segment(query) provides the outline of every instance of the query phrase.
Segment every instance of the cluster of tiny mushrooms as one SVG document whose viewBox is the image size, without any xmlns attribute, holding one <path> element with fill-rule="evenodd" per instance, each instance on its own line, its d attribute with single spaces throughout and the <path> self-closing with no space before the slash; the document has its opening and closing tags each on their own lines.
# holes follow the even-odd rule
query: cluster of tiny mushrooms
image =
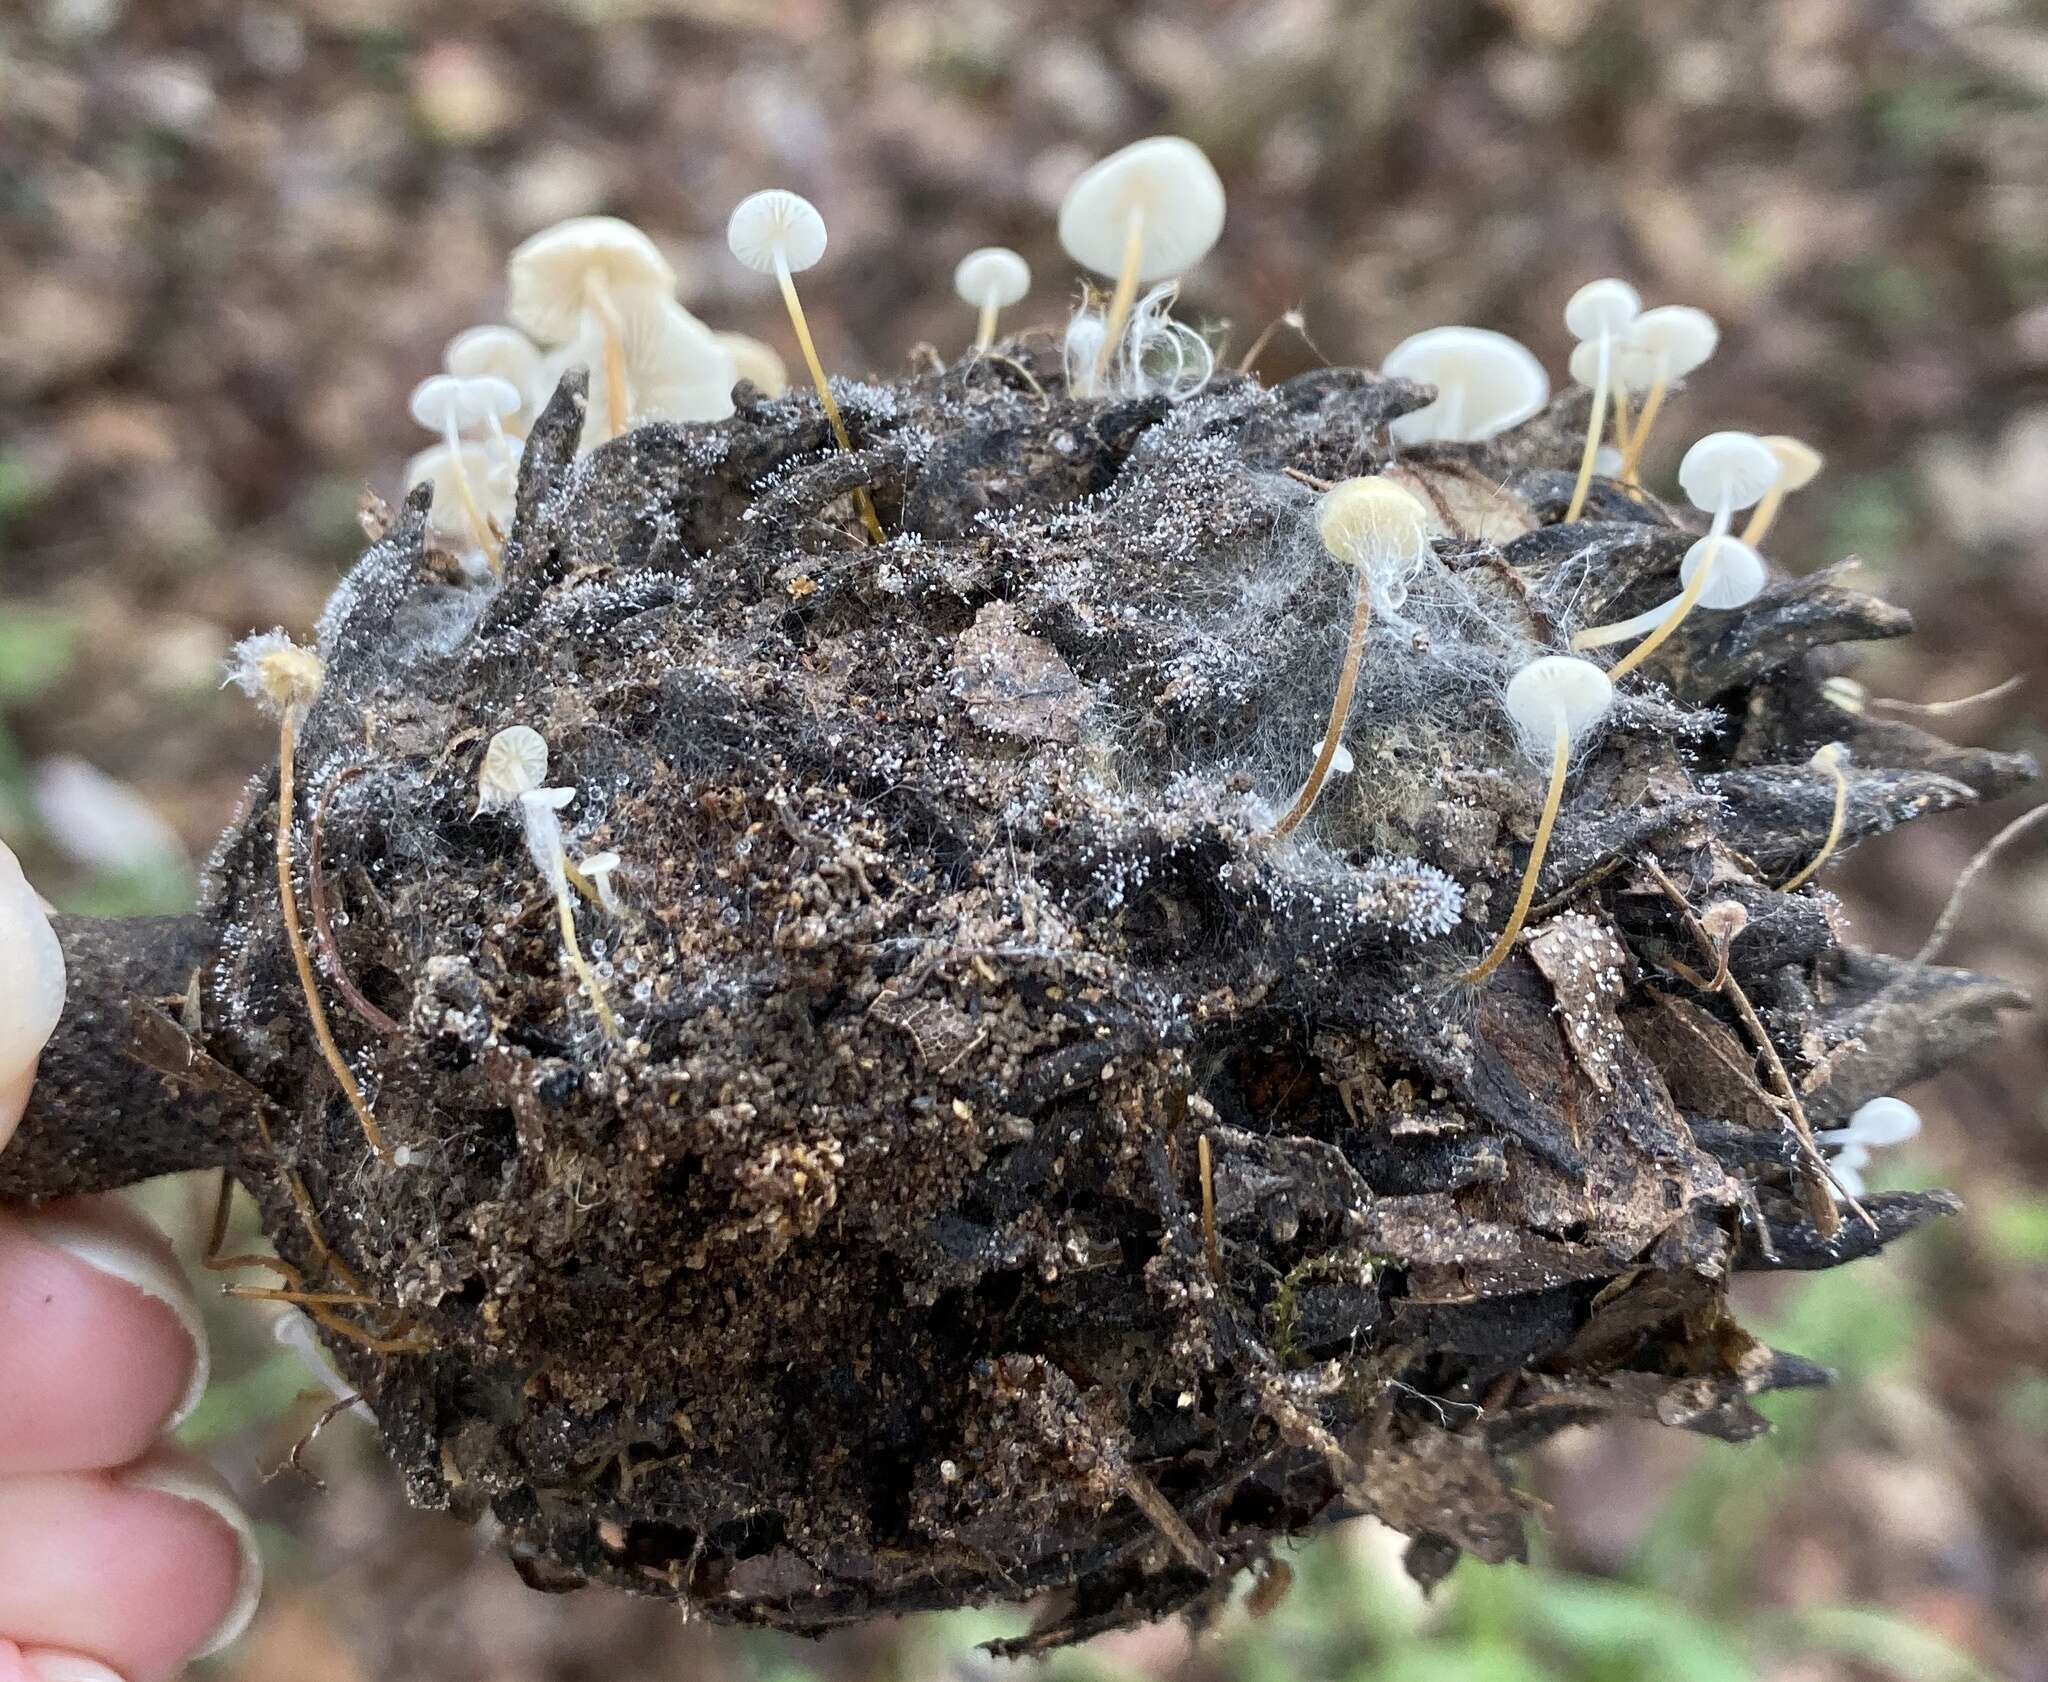
<svg viewBox="0 0 2048 1682">
<path fill-rule="evenodd" d="M 759 340 L 710 329 L 676 300 L 676 274 L 647 234 L 617 218 L 587 215 L 531 236 L 508 259 L 508 324 L 471 327 L 447 344 L 443 368 L 413 391 L 412 416 L 441 440 L 409 463 L 406 484 L 431 483 L 433 525 L 478 580 L 499 574 L 522 441 L 567 367 L 585 366 L 590 379 L 583 447 L 588 450 L 649 421 L 717 421 L 734 413 L 733 387 L 743 379 L 771 398 L 788 389 L 783 361 Z M 1635 672 L 1693 612 L 1739 608 L 1762 590 L 1767 572 L 1758 548 L 1785 497 L 1818 474 L 1822 458 L 1798 439 L 1719 430 L 1694 442 L 1677 470 L 1681 491 L 1711 523 L 1683 559 L 1677 596 L 1629 619 L 1577 631 L 1570 650 L 1531 658 L 1505 686 L 1503 705 L 1531 762 L 1547 768 L 1548 786 L 1526 865 L 1506 925 L 1463 983 L 1483 983 L 1512 951 L 1529 914 L 1575 752 L 1613 707 L 1617 682 Z M 1210 161 L 1187 139 L 1155 136 L 1099 160 L 1072 183 L 1057 222 L 1062 248 L 1083 269 L 1113 281 L 1106 298 L 1089 285 L 1066 330 L 1066 372 L 1077 396 L 1147 388 L 1146 367 L 1165 343 L 1177 370 L 1165 389 L 1198 389 L 1214 365 L 1206 339 L 1166 318 L 1180 277 L 1213 247 L 1224 225 L 1224 189 Z M 1578 520 L 1596 471 L 1636 493 L 1646 444 L 1671 392 L 1714 354 L 1718 328 L 1704 311 L 1676 304 L 1646 309 L 1626 282 L 1602 278 L 1579 288 L 1565 307 L 1572 377 L 1593 393 L 1583 450 L 1565 521 Z M 1354 605 L 1325 735 L 1304 781 L 1269 833 L 1279 844 L 1305 821 L 1333 773 L 1349 765 L 1342 743 L 1374 610 L 1397 611 L 1430 550 L 1428 510 L 1393 478 L 1371 475 L 1322 487 L 1315 521 L 1323 549 L 1354 578 Z M 576 933 L 579 895 L 613 918 L 630 914 L 611 878 L 622 862 L 613 852 L 571 860 L 559 816 L 577 790 L 545 785 L 549 746 L 530 725 L 511 724 L 488 742 L 478 777 L 477 819 L 516 812 L 530 857 L 554 899 L 564 956 L 608 1039 L 618 1023 Z M 1491 330 L 1451 325 L 1411 335 L 1382 359 L 1382 372 L 1436 388 L 1434 401 L 1391 422 L 1395 444 L 1483 441 L 1537 414 L 1551 396 L 1543 364 L 1521 343 Z M 276 864 L 285 927 L 317 1042 L 379 1158 L 402 1167 L 331 1036 L 298 915 L 293 878 L 293 759 L 297 728 L 322 681 L 318 655 L 271 632 L 239 645 L 230 676 L 280 719 Z M 839 448 L 852 449 L 793 280 L 824 257 L 828 229 L 818 209 L 796 193 L 772 188 L 744 198 L 728 219 L 728 248 L 742 265 L 776 279 L 802 359 Z M 1027 295 L 1032 273 L 1017 251 L 985 246 L 960 259 L 954 290 L 975 313 L 974 354 L 989 354 L 1001 312 Z M 1910 1138 L 1918 1119 L 1900 1099 L 1878 1098 L 1820 1141 L 1836 1149 L 1832 1172 L 1842 1195 L 1855 1196 L 1870 1149 Z M 1836 780 L 1834 822 L 1818 854 L 1784 886 L 1805 885 L 1835 849 L 1848 796 L 1840 743 L 1814 757 Z M 854 500 L 870 541 L 888 541 L 865 489 Z M 1586 652 L 1633 641 L 1633 648 L 1605 668 Z M 1239 364 L 1248 372 L 1273 329 Z"/>
</svg>

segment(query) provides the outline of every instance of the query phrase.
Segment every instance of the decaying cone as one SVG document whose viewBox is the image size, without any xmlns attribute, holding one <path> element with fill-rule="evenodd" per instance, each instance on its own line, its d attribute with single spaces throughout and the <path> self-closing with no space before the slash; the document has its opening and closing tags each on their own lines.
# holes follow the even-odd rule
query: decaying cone
<svg viewBox="0 0 2048 1682">
<path fill-rule="evenodd" d="M 846 389 L 852 452 L 836 452 L 811 397 L 754 398 L 719 425 L 649 425 L 578 460 L 582 397 L 573 375 L 530 435 L 500 586 L 450 583 L 417 492 L 335 595 L 319 632 L 328 678 L 299 738 L 298 867 L 335 1034 L 401 1164 L 377 1162 L 314 1045 L 280 923 L 267 783 L 218 852 L 201 915 L 162 923 L 64 923 L 73 999 L 0 1193 L 31 1200 L 224 1164 L 308 1290 L 359 1295 L 327 1338 L 421 1505 L 495 1516 L 533 1582 L 603 1581 L 797 1631 L 975 1599 L 1041 1597 L 1040 1646 L 1216 1599 L 1276 1538 L 1358 1511 L 1405 1531 L 1418 1577 L 1522 1549 L 1511 1457 L 1563 1426 L 1629 1416 L 1741 1441 L 1762 1429 L 1755 1396 L 1822 1375 L 1740 1331 L 1724 1296 L 1735 1271 L 1844 1263 L 1954 1207 L 1938 1192 L 1838 1205 L 1801 1137 L 1961 1056 L 2019 999 L 2003 983 L 1856 950 L 1825 891 L 1778 892 L 1829 833 L 1836 790 L 1815 749 L 1849 746 L 1842 843 L 2012 788 L 2032 767 L 1837 709 L 1821 692 L 1851 643 L 1905 634 L 1906 616 L 1820 572 L 1679 628 L 1575 764 L 1527 939 L 1482 988 L 1458 981 L 1503 922 L 1541 795 L 1498 699 L 1507 675 L 1586 625 L 1665 599 L 1690 539 L 1655 506 L 1596 483 L 1583 521 L 1565 528 L 1584 394 L 1486 443 L 1410 449 L 1399 471 L 1442 528 L 1398 610 L 1375 614 L 1345 741 L 1353 764 L 1285 842 L 1270 836 L 1325 727 L 1352 586 L 1315 543 L 1309 487 L 1387 465 L 1387 424 L 1428 392 L 1335 369 L 1270 389 L 1227 375 L 1187 401 L 1071 399 L 1055 366 L 1014 345 L 910 382 Z M 604 1032 L 515 821 L 476 807 L 484 744 L 513 724 L 544 737 L 566 858 L 607 857 L 573 916 L 619 1031 Z M 865 546 L 850 494 L 866 486 L 890 541 Z"/>
</svg>

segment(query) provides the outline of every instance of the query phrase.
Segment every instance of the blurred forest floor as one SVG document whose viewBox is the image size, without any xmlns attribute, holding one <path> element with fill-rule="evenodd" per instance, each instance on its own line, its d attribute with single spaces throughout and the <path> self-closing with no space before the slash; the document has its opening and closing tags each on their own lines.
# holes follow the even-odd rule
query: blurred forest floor
<svg viewBox="0 0 2048 1682">
<path fill-rule="evenodd" d="M 1725 425 L 1810 438 L 1830 465 L 1788 508 L 1771 550 L 1795 570 L 1852 555 L 1922 629 L 1857 669 L 1876 695 L 1939 701 L 2025 674 L 2023 689 L 1942 721 L 1965 739 L 2042 753 L 2048 726 L 2048 13 L 2042 0 L 1124 0 L 486 0 L 427 7 L 386 0 L 16 0 L 0 16 L 0 828 L 50 894 L 76 909 L 173 908 L 271 742 L 248 708 L 215 687 L 228 643 L 252 627 L 305 630 L 360 542 L 353 515 L 363 485 L 392 496 L 416 436 L 403 403 L 454 330 L 495 315 L 508 248 L 553 218 L 601 210 L 633 217 L 665 244 L 697 314 L 785 343 L 775 296 L 723 252 L 725 212 L 749 189 L 786 183 L 824 207 L 833 247 L 805 297 L 833 367 L 898 369 L 919 340 L 957 351 L 972 327 L 949 273 L 969 247 L 1013 243 L 1040 277 L 1025 314 L 1055 321 L 1072 286 L 1050 234 L 1060 191 L 1090 158 L 1146 132 L 1185 132 L 1211 150 L 1232 194 L 1223 245 L 1191 278 L 1182 315 L 1247 340 L 1285 308 L 1305 309 L 1310 340 L 1280 339 L 1265 372 L 1373 359 L 1409 331 L 1454 320 L 1506 329 L 1562 371 L 1564 298 L 1606 273 L 1719 317 L 1724 347 L 1675 409 L 1653 485 L 1691 433 Z M 1779 1405 L 1780 1435 L 1740 1453 L 1648 1431 L 1562 1442 L 1531 1473 L 1550 1534 L 1539 1571 L 1462 1572 L 1426 1611 L 1402 1591 L 1383 1538 L 1361 1529 L 1309 1551 L 1280 1610 L 1191 1651 L 1177 1629 L 1148 1630 L 1053 1662 L 1045 1677 L 1474 1682 L 2048 1677 L 2048 1040 L 2039 1016 L 1925 1096 L 1931 1126 L 1894 1177 L 1960 1188 L 1971 1213 L 1885 1261 L 1763 1292 L 1752 1304 L 1778 1342 L 1839 1367 L 1841 1387 Z M 331 1487 L 258 1480 L 304 1426 L 301 1381 L 251 1318 L 222 1317 L 222 1385 L 192 1429 L 257 1503 L 273 1541 L 275 1587 L 255 1635 L 212 1674 L 255 1682 L 644 1682 L 681 1677 L 880 1682 L 994 1673 L 971 1649 L 996 1619 L 929 1620 L 815 1648 L 683 1627 L 665 1607 L 531 1595 L 464 1530 L 404 1515 L 362 1429 L 338 1424 L 312 1453 Z M 1868 843 L 1837 880 L 1863 938 L 1885 950 L 1917 947 L 1974 848 L 2033 796 Z M 1982 880 L 1948 955 L 2048 994 L 2048 835 L 2034 835 Z M 192 1187 L 154 1191 L 157 1212 L 189 1227 Z"/>
</svg>

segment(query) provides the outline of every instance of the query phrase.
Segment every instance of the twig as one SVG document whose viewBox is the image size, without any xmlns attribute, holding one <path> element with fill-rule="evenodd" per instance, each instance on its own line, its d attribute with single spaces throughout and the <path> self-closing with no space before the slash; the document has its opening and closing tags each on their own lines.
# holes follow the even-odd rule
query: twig
<svg viewBox="0 0 2048 1682">
<path fill-rule="evenodd" d="M 327 1406 L 306 1432 L 298 1438 L 284 1463 L 265 1476 L 262 1481 L 267 1483 L 287 1470 L 302 1478 L 316 1491 L 325 1491 L 327 1484 L 303 1463 L 303 1455 L 331 1422 L 363 1400 L 359 1393 L 351 1393 Z"/>
<path fill-rule="evenodd" d="M 1959 917 L 1964 896 L 1976 878 L 1999 853 L 2048 813 L 2048 804 L 2042 804 L 2012 820 L 1974 855 L 1959 876 L 1944 907 L 1927 939 L 1911 961 L 1916 965 L 1928 964 L 1933 959 L 1950 936 Z"/>
</svg>

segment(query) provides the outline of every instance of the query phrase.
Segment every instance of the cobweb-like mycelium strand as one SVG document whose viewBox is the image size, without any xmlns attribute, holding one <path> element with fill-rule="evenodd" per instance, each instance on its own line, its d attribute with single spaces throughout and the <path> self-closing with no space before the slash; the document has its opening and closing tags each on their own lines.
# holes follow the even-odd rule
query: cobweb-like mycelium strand
<svg viewBox="0 0 2048 1682">
<path fill-rule="evenodd" d="M 774 275 L 826 418 L 841 449 L 851 453 L 852 443 L 815 346 L 792 276 L 812 267 L 823 257 L 827 244 L 827 226 L 815 206 L 799 195 L 784 189 L 767 189 L 752 194 L 735 207 L 728 222 L 727 241 L 733 256 L 752 271 Z M 854 491 L 855 506 L 872 542 L 878 545 L 887 541 L 865 486 Z"/>
<path fill-rule="evenodd" d="M 1317 532 L 1326 551 L 1354 574 L 1354 608 L 1328 724 L 1313 766 L 1291 806 L 1273 828 L 1276 839 L 1292 833 L 1312 811 L 1342 747 L 1342 736 L 1354 696 L 1376 593 L 1392 608 L 1399 607 L 1409 578 L 1430 552 L 1429 512 L 1417 498 L 1387 478 L 1363 477 L 1341 482 L 1322 496 L 1317 515 Z"/>
<path fill-rule="evenodd" d="M 1027 261 L 1016 251 L 1003 247 L 982 247 L 965 255 L 956 266 L 953 279 L 956 296 L 977 310 L 977 329 L 973 348 L 985 351 L 993 344 L 999 311 L 1022 300 L 1030 290 L 1031 274 Z"/>
<path fill-rule="evenodd" d="M 594 326 L 608 399 L 606 437 L 615 436 L 627 428 L 626 381 L 623 367 L 625 316 L 672 297 L 677 283 L 674 270 L 643 231 L 615 217 L 594 216 L 569 219 L 533 235 L 513 251 L 507 266 L 510 319 L 542 345 L 560 345 L 579 338 Z"/>
<path fill-rule="evenodd" d="M 1596 465 L 1606 421 L 1615 354 L 1619 339 L 1640 313 L 1641 301 L 1634 289 L 1619 279 L 1593 280 L 1575 292 L 1565 308 L 1565 324 L 1582 348 L 1591 345 L 1593 365 L 1593 399 L 1578 473 L 1564 517 L 1567 524 L 1580 518 Z M 1575 353 L 1573 377 L 1581 377 Z"/>
<path fill-rule="evenodd" d="M 1809 485 L 1824 468 L 1824 458 L 1809 445 L 1788 435 L 1767 435 L 1761 440 L 1779 462 L 1779 477 L 1754 509 L 1741 534 L 1743 541 L 1754 546 L 1760 543 L 1773 524 L 1786 496 Z"/>
<path fill-rule="evenodd" d="M 1669 391 L 1710 359 L 1718 345 L 1719 329 L 1710 314 L 1690 306 L 1668 305 L 1645 310 L 1630 323 L 1624 338 L 1623 357 L 1630 389 L 1647 389 L 1643 408 L 1624 452 L 1621 475 L 1625 483 L 1635 484 L 1645 449 Z"/>
<path fill-rule="evenodd" d="M 1506 925 L 1484 958 L 1461 978 L 1469 984 L 1484 980 L 1507 958 L 1527 919 L 1560 807 L 1573 749 L 1580 738 L 1604 717 L 1613 704 L 1614 690 L 1607 674 L 1592 663 L 1569 655 L 1546 655 L 1527 663 L 1508 684 L 1504 704 L 1524 747 L 1535 758 L 1548 758 L 1550 767 L 1547 792 L 1517 896 Z"/>
<path fill-rule="evenodd" d="M 1759 594 L 1768 575 L 1763 560 L 1747 543 L 1728 535 L 1734 514 L 1757 503 L 1777 480 L 1778 460 L 1759 438 L 1747 433 L 1726 431 L 1706 435 L 1688 450 L 1679 471 L 1681 487 L 1696 507 L 1712 516 L 1708 534 L 1689 548 L 1681 564 L 1682 591 L 1672 599 L 1630 619 L 1580 630 L 1570 639 L 1573 650 L 1602 646 L 1648 632 L 1643 641 L 1608 672 L 1616 680 L 1647 661 L 1698 605 L 1726 611 L 1746 604 Z"/>
<path fill-rule="evenodd" d="M 1451 326 L 1426 330 L 1402 341 L 1382 361 L 1382 373 L 1437 388 L 1437 397 L 1428 405 L 1395 418 L 1388 429 L 1396 441 L 1405 444 L 1483 441 L 1537 414 L 1549 398 L 1549 376 L 1528 348 L 1507 335 L 1480 328 Z"/>
<path fill-rule="evenodd" d="M 1136 142 L 1090 165 L 1070 186 L 1059 210 L 1058 231 L 1063 250 L 1081 267 L 1115 280 L 1092 375 L 1099 381 L 1119 345 L 1140 284 L 1179 277 L 1208 253 L 1220 236 L 1226 213 L 1225 189 L 1208 157 L 1193 143 L 1180 137 L 1158 136 Z"/>
</svg>

